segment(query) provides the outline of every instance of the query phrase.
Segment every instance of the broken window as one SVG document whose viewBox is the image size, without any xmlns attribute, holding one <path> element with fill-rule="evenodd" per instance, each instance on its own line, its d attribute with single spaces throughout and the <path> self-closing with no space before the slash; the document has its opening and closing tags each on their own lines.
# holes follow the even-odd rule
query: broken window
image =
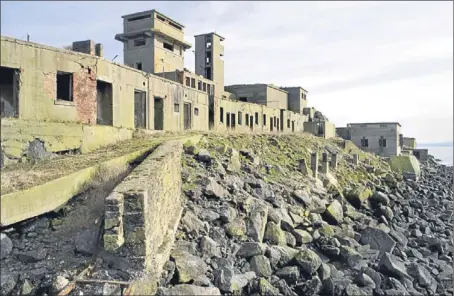
<svg viewBox="0 0 454 296">
<path fill-rule="evenodd" d="M 386 140 L 382 135 L 379 140 L 379 147 L 386 147 Z"/>
<path fill-rule="evenodd" d="M 194 88 L 195 88 L 196 82 L 195 78 L 191 78 L 191 87 Z"/>
<path fill-rule="evenodd" d="M 57 76 L 56 80 L 57 88 L 57 100 L 72 101 L 73 101 L 73 74 L 64 72 L 57 71 Z"/>
<path fill-rule="evenodd" d="M 210 64 L 211 62 L 211 52 L 206 52 L 206 64 Z"/>
<path fill-rule="evenodd" d="M 292 132 L 296 131 L 295 130 L 295 121 L 292 121 Z"/>
<path fill-rule="evenodd" d="M 242 125 L 242 112 L 239 111 L 238 114 L 238 124 L 241 125 Z"/>
<path fill-rule="evenodd" d="M 133 17 L 126 20 L 129 22 L 136 21 L 146 19 L 151 18 L 151 14 L 149 14 L 145 15 L 136 17 Z"/>
<path fill-rule="evenodd" d="M 0 67 L 0 91 L 1 113 L 1 117 L 18 117 L 19 103 L 19 88 L 20 84 L 19 81 L 19 70 L 11 68 L 4 67 Z"/>
<path fill-rule="evenodd" d="M 198 108 L 194 108 L 194 115 L 197 116 L 199 115 L 199 109 Z"/>
<path fill-rule="evenodd" d="M 172 22 L 169 22 L 169 25 L 181 31 L 182 29 L 182 27 Z"/>
<path fill-rule="evenodd" d="M 207 93 L 210 94 L 211 90 L 211 85 L 209 84 L 207 84 Z"/>
<path fill-rule="evenodd" d="M 247 97 L 241 97 L 240 96 L 239 101 L 243 102 L 247 102 Z"/>
<path fill-rule="evenodd" d="M 258 112 L 255 112 L 255 125 L 258 125 L 259 123 L 259 116 Z"/>
<path fill-rule="evenodd" d="M 142 70 L 142 63 L 141 62 L 137 62 L 135 65 L 135 68 L 139 70 Z"/>
<path fill-rule="evenodd" d="M 270 131 L 273 131 L 273 117 L 270 117 Z"/>
<path fill-rule="evenodd" d="M 227 127 L 230 127 L 230 114 L 228 111 L 226 114 L 226 119 L 227 119 L 226 123 Z"/>
<path fill-rule="evenodd" d="M 287 128 L 290 128 L 290 119 L 288 119 L 287 122 Z"/>
<path fill-rule="evenodd" d="M 222 106 L 220 109 L 220 122 L 223 123 L 224 121 L 224 110 Z"/>
<path fill-rule="evenodd" d="M 253 120 L 253 116 L 251 114 L 249 122 L 250 123 L 251 131 L 253 128 L 253 124 L 254 124 Z"/>
<path fill-rule="evenodd" d="M 190 83 L 191 85 L 190 81 L 190 77 L 186 77 L 186 86 L 190 87 Z"/>
<path fill-rule="evenodd" d="M 180 112 L 179 107 L 180 105 L 176 103 L 174 105 L 174 111 L 175 113 L 179 113 Z"/>
<path fill-rule="evenodd" d="M 140 37 L 135 39 L 134 40 L 134 46 L 137 47 L 146 45 L 146 39 L 142 37 Z"/>
<path fill-rule="evenodd" d="M 274 127 L 278 126 L 277 125 L 277 117 L 275 116 L 273 117 L 274 121 Z"/>
<path fill-rule="evenodd" d="M 249 116 L 246 112 L 245 117 L 245 122 L 248 127 L 249 125 Z"/>
<path fill-rule="evenodd" d="M 174 48 L 175 47 L 171 44 L 164 41 L 163 43 L 163 47 L 168 50 L 173 52 Z"/>
<path fill-rule="evenodd" d="M 266 126 L 266 114 L 263 114 L 263 125 Z"/>
<path fill-rule="evenodd" d="M 206 71 L 206 78 L 211 80 L 212 78 L 211 67 L 207 67 L 205 71 Z"/>
<path fill-rule="evenodd" d="M 202 90 L 202 82 L 200 81 L 197 82 L 198 86 L 197 89 L 200 90 Z"/>
<path fill-rule="evenodd" d="M 206 49 L 211 49 L 212 47 L 212 43 L 211 39 L 207 39 L 206 42 Z"/>
<path fill-rule="evenodd" d="M 231 113 L 231 126 L 234 130 L 235 129 L 236 123 L 236 115 L 235 113 Z"/>
<path fill-rule="evenodd" d="M 201 89 L 205 92 L 206 92 L 207 86 L 207 84 L 205 83 L 203 83 L 203 89 Z"/>
<path fill-rule="evenodd" d="M 367 140 L 364 136 L 361 140 L 361 146 L 364 147 L 368 147 L 369 146 L 368 143 L 368 138 Z"/>
<path fill-rule="evenodd" d="M 166 19 L 159 15 L 156 15 L 157 19 L 163 22 L 166 22 Z"/>
</svg>

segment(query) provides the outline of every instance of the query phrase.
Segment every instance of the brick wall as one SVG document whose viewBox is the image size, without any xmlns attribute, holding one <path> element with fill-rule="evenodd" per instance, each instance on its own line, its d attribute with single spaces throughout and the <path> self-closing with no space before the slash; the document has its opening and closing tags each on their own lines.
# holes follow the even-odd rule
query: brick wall
<svg viewBox="0 0 454 296">
<path fill-rule="evenodd" d="M 97 109 L 96 88 L 96 73 L 93 68 L 87 67 L 83 67 L 80 71 L 73 73 L 73 94 L 74 102 L 76 106 L 77 112 L 79 118 L 82 123 L 92 124 L 96 124 Z"/>
<path fill-rule="evenodd" d="M 122 181 L 106 199 L 104 246 L 105 250 L 110 251 L 121 257 L 126 258 L 131 264 L 130 268 L 140 273 L 144 270 L 150 275 L 159 275 L 165 262 L 168 258 L 182 211 L 181 182 L 181 168 L 182 140 L 167 141 L 160 146 L 138 166 L 134 169 L 132 173 Z"/>
</svg>

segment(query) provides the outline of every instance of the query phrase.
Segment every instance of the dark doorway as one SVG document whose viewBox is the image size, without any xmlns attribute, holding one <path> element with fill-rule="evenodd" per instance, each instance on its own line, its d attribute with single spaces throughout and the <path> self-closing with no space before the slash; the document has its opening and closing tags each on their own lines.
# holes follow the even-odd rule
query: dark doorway
<svg viewBox="0 0 454 296">
<path fill-rule="evenodd" d="M 281 109 L 280 112 L 280 118 L 278 120 L 278 125 L 277 129 L 279 130 L 279 126 L 280 124 L 280 129 L 282 132 L 284 128 L 284 124 L 282 123 L 286 122 L 284 120 L 284 113 L 285 109 Z"/>
<path fill-rule="evenodd" d="M 144 91 L 135 90 L 134 93 L 134 114 L 135 128 L 141 128 L 146 129 L 146 92 Z"/>
<path fill-rule="evenodd" d="M 273 117 L 270 117 L 270 131 L 273 131 Z"/>
<path fill-rule="evenodd" d="M 191 129 L 192 125 L 192 119 L 191 104 L 189 103 L 184 103 L 184 129 L 186 130 Z"/>
<path fill-rule="evenodd" d="M 254 122 L 253 121 L 253 117 L 254 116 L 250 115 L 250 120 L 249 118 L 250 126 L 250 130 L 253 131 Z"/>
<path fill-rule="evenodd" d="M 113 125 L 113 107 L 112 88 L 112 84 L 103 81 L 97 80 L 97 124 L 106 125 Z"/>
<path fill-rule="evenodd" d="M 295 123 L 296 122 L 292 121 L 292 132 L 296 131 L 295 130 Z"/>
<path fill-rule="evenodd" d="M 226 114 L 226 124 L 227 128 L 230 128 L 230 114 L 228 111 Z"/>
<path fill-rule="evenodd" d="M 231 126 L 234 130 L 235 129 L 236 123 L 236 115 L 235 113 L 231 113 Z"/>
<path fill-rule="evenodd" d="M 163 100 L 163 99 L 158 97 L 154 97 L 154 129 L 157 130 L 163 130 L 164 126 L 164 112 L 163 108 L 164 107 Z"/>
<path fill-rule="evenodd" d="M 214 127 L 214 121 L 215 117 L 214 110 L 214 97 L 213 95 L 209 95 L 209 118 L 208 116 L 209 124 L 209 129 L 213 129 Z"/>
<path fill-rule="evenodd" d="M 60 100 L 69 101 L 73 101 L 73 75 L 74 74 L 65 72 L 57 71 L 56 78 L 57 99 Z"/>
<path fill-rule="evenodd" d="M 1 117 L 18 117 L 19 101 L 19 85 L 20 87 L 19 78 L 19 70 L 11 68 L 4 67 L 0 67 L 0 91 L 1 113 Z"/>
</svg>

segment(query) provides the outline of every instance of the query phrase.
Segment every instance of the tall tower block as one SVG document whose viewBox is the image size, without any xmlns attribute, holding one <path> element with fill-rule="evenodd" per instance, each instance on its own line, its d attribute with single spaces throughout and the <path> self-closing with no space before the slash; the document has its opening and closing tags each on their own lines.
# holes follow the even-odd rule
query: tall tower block
<svg viewBox="0 0 454 296">
<path fill-rule="evenodd" d="M 184 26 L 161 13 L 155 10 L 150 10 L 122 16 L 123 20 L 123 33 L 115 35 L 115 39 L 124 43 L 124 64 L 137 69 L 150 73 L 172 72 L 176 70 L 184 71 L 184 50 L 191 48 L 191 44 L 184 41 Z"/>
<path fill-rule="evenodd" d="M 224 62 L 223 58 L 224 54 L 224 48 L 221 42 L 225 40 L 223 37 L 215 33 L 199 34 L 195 36 L 195 73 L 213 81 L 215 86 L 215 90 L 214 94 L 216 98 L 221 98 L 224 91 Z"/>
</svg>

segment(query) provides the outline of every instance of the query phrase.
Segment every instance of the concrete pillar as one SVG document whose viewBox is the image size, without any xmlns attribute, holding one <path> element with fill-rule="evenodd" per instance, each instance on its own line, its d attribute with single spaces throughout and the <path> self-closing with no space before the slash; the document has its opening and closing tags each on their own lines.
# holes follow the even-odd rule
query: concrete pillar
<svg viewBox="0 0 454 296">
<path fill-rule="evenodd" d="M 300 161 L 299 159 L 299 170 L 302 174 L 306 176 L 310 174 L 309 173 L 308 167 L 306 163 L 305 159 L 301 159 Z"/>
<path fill-rule="evenodd" d="M 330 166 L 332 169 L 336 169 L 338 164 L 338 155 L 337 153 L 333 153 L 332 155 L 331 153 L 331 157 Z"/>
<path fill-rule="evenodd" d="M 359 163 L 359 154 L 353 154 L 353 163 L 354 165 L 358 165 Z"/>
<path fill-rule="evenodd" d="M 326 174 L 329 173 L 329 162 L 328 155 L 327 153 L 323 153 L 322 156 L 322 173 Z"/>
<path fill-rule="evenodd" d="M 313 175 L 314 178 L 317 178 L 318 176 L 318 153 L 316 152 L 311 154 L 311 168 Z"/>
</svg>

